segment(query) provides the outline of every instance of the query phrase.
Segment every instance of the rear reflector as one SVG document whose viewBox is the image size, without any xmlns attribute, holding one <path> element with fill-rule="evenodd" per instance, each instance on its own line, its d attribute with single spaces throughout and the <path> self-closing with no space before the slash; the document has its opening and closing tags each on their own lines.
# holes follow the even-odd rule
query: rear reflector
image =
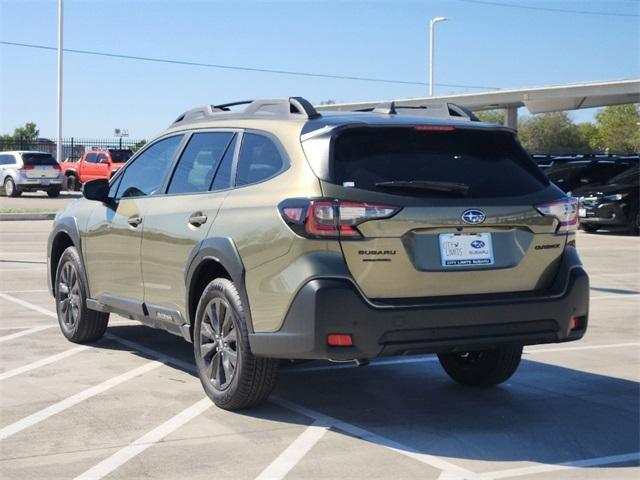
<svg viewBox="0 0 640 480">
<path fill-rule="evenodd" d="M 573 317 L 570 321 L 570 330 L 580 330 L 584 328 L 584 319 L 581 317 Z"/>
<path fill-rule="evenodd" d="M 340 347 L 349 346 L 353 346 L 352 338 L 350 334 L 328 334 L 327 339 L 327 344 L 330 346 L 336 346 Z"/>
</svg>

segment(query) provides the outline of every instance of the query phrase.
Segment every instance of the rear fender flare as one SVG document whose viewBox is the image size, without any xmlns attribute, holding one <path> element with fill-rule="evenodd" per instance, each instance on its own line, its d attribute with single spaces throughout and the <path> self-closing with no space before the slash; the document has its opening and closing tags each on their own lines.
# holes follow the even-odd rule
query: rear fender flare
<svg viewBox="0 0 640 480">
<path fill-rule="evenodd" d="M 190 312 L 190 301 L 196 278 L 202 266 L 207 262 L 212 260 L 218 263 L 228 272 L 240 295 L 244 308 L 245 317 L 247 326 L 249 332 L 253 333 L 253 326 L 249 301 L 245 286 L 245 269 L 243 263 L 233 240 L 227 237 L 217 237 L 213 238 L 208 238 L 198 243 L 192 250 L 187 261 L 187 269 L 185 273 L 186 295 L 185 303 L 186 317 L 192 326 L 195 319 L 191 316 L 196 312 Z"/>
</svg>

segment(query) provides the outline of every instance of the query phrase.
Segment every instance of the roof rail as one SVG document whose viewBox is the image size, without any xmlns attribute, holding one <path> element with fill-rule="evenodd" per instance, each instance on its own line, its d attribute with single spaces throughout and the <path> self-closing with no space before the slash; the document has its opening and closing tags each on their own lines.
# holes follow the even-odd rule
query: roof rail
<svg viewBox="0 0 640 480">
<path fill-rule="evenodd" d="M 263 99 L 240 101 L 216 105 L 206 105 L 189 110 L 185 112 L 181 115 L 172 123 L 171 127 L 190 123 L 218 118 L 233 119 L 265 118 L 272 119 L 282 119 L 295 118 L 299 116 L 303 116 L 309 119 L 320 117 L 320 115 L 309 101 L 301 97 L 286 97 L 282 98 Z M 231 110 L 231 107 L 239 106 L 242 105 L 248 105 L 244 109 L 239 111 Z"/>
<path fill-rule="evenodd" d="M 385 114 L 406 114 L 418 116 L 423 116 L 436 118 L 462 120 L 467 121 L 480 121 L 474 113 L 466 108 L 454 103 L 440 103 L 428 104 L 417 106 L 408 106 L 398 105 L 393 102 L 386 102 L 380 104 L 373 108 L 369 108 L 357 110 L 363 112 L 371 112 Z"/>
</svg>

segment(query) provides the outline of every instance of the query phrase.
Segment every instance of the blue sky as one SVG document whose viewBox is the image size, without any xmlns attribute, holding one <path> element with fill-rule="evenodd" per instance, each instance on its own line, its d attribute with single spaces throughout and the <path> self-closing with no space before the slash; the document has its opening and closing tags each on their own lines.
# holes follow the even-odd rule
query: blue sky
<svg viewBox="0 0 640 480">
<path fill-rule="evenodd" d="M 445 16 L 451 20 L 437 27 L 436 83 L 509 88 L 640 77 L 639 17 L 586 15 L 493 6 L 460 0 L 386 1 L 188 1 L 113 1 L 65 0 L 65 48 L 77 49 L 209 63 L 426 82 L 428 58 L 428 24 L 430 17 Z M 330 99 L 349 101 L 426 96 L 427 86 L 302 77 L 145 62 L 65 53 L 63 136 L 110 137 L 114 128 L 128 128 L 133 138 L 148 138 L 163 129 L 184 110 L 198 105 L 258 97 L 300 95 L 314 102 Z M 5 134 L 28 121 L 36 121 L 43 136 L 55 135 L 56 52 L 0 45 L 0 131 Z M 0 40 L 56 46 L 56 0 L 0 0 Z M 494 0 L 499 3 L 550 8 L 640 15 L 639 0 L 582 1 L 560 0 Z M 481 90 L 442 86 L 434 88 L 436 94 Z M 572 113 L 577 121 L 591 120 L 594 111 Z"/>
</svg>

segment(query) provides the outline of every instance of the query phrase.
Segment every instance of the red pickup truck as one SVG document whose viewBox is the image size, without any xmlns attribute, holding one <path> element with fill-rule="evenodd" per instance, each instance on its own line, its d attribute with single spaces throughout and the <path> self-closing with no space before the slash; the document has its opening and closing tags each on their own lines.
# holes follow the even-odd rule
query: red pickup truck
<svg viewBox="0 0 640 480">
<path fill-rule="evenodd" d="M 64 185 L 67 191 L 79 190 L 80 186 L 84 183 L 88 181 L 101 178 L 108 179 L 123 166 L 126 161 L 133 155 L 133 151 L 126 149 L 95 149 L 86 151 L 79 161 L 65 161 L 60 164 L 62 172 L 64 176 Z"/>
</svg>

